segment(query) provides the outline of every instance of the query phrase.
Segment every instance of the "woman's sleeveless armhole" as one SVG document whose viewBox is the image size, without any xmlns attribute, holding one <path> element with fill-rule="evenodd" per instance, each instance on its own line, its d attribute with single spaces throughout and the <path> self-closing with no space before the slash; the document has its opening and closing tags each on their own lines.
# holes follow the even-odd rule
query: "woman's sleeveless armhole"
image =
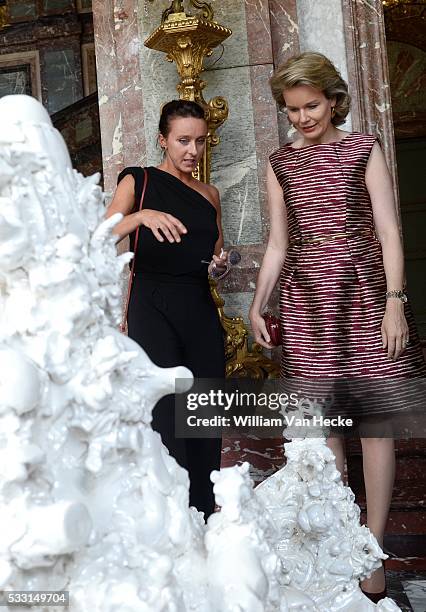
<svg viewBox="0 0 426 612">
<path fill-rule="evenodd" d="M 367 144 L 368 148 L 368 150 L 366 162 L 366 168 L 367 166 L 371 156 L 374 145 L 377 143 L 379 147 L 382 151 L 384 153 L 383 147 L 381 141 L 379 137 L 374 135 L 367 134 L 363 136 L 365 136 L 365 140 Z"/>
<path fill-rule="evenodd" d="M 139 208 L 139 205 L 142 194 L 144 173 L 145 170 L 140 167 L 127 167 L 118 175 L 117 182 L 117 186 L 125 176 L 129 175 L 133 176 L 135 181 L 134 198 L 134 205 L 132 210 L 130 214 L 134 212 Z"/>
<path fill-rule="evenodd" d="M 129 175 L 133 176 L 135 182 L 134 195 L 135 195 L 133 208 L 129 214 L 136 212 L 139 208 L 140 200 L 142 196 L 144 173 L 147 170 L 140 167 L 127 167 L 121 171 L 117 178 L 117 186 L 125 176 Z M 136 232 L 132 232 L 129 236 L 129 241 L 130 251 L 134 251 L 135 240 L 135 236 Z M 131 261 L 128 266 L 131 267 Z"/>
<path fill-rule="evenodd" d="M 273 171 L 276 177 L 278 178 L 277 175 L 277 170 L 276 166 L 277 160 L 277 150 L 275 151 L 269 155 L 269 161 L 271 165 Z"/>
</svg>

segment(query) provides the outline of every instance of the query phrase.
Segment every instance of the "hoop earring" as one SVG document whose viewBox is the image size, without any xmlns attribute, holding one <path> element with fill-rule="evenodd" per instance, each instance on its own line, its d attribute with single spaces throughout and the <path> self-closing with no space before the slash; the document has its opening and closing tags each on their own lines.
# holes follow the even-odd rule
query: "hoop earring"
<svg viewBox="0 0 426 612">
<path fill-rule="evenodd" d="M 331 116 L 332 120 L 334 118 L 336 113 L 334 105 L 332 108 L 331 106 Z"/>
</svg>

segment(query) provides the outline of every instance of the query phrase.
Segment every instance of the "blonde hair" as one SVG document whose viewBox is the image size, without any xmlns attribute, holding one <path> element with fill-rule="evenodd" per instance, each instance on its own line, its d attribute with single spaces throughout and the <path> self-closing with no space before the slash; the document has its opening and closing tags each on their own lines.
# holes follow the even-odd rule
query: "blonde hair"
<svg viewBox="0 0 426 612">
<path fill-rule="evenodd" d="M 300 85 L 307 85 L 320 90 L 328 100 L 336 96 L 335 113 L 331 120 L 333 124 L 337 126 L 343 124 L 350 109 L 350 98 L 347 84 L 333 64 L 328 58 L 318 52 L 305 52 L 288 60 L 277 68 L 270 80 L 272 95 L 280 107 L 285 107 L 285 102 L 283 94 L 285 90 Z"/>
</svg>

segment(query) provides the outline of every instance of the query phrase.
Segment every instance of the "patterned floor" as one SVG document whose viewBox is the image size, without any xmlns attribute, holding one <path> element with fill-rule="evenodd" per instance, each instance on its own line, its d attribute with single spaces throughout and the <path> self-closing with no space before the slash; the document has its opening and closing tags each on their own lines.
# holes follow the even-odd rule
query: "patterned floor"
<svg viewBox="0 0 426 612">
<path fill-rule="evenodd" d="M 403 612 L 426 612 L 426 571 L 403 571 L 387 570 L 386 574 L 388 594 L 399 606 Z"/>
</svg>

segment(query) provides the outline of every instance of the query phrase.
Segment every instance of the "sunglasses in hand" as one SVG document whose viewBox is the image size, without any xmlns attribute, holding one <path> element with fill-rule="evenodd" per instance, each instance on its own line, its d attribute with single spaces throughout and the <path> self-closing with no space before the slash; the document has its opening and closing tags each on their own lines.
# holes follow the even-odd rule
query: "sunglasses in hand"
<svg viewBox="0 0 426 612">
<path fill-rule="evenodd" d="M 202 260 L 202 263 L 206 263 L 209 264 L 209 275 L 212 279 L 217 280 L 224 278 L 230 271 L 232 267 L 238 264 L 241 260 L 241 256 L 239 252 L 232 248 L 226 255 L 226 257 L 223 261 L 223 265 L 219 264 L 214 261 L 210 261 Z M 222 248 L 219 257 L 222 258 L 226 253 Z"/>
</svg>

